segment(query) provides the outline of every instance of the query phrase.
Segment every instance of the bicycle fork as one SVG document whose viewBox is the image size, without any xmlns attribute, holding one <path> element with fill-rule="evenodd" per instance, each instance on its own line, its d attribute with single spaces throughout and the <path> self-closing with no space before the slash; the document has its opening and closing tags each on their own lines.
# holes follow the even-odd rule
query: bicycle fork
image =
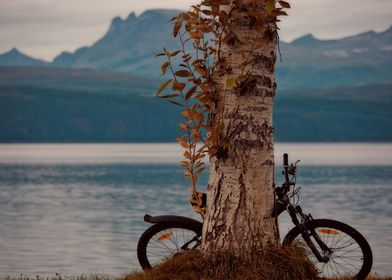
<svg viewBox="0 0 392 280">
<path fill-rule="evenodd" d="M 295 206 L 290 205 L 288 211 L 291 217 L 294 224 L 300 228 L 302 238 L 303 238 L 307 245 L 310 249 L 319 262 L 327 263 L 330 259 L 330 255 L 332 254 L 332 250 L 323 242 L 317 232 L 313 229 L 307 229 L 307 222 L 313 220 L 312 214 L 305 215 L 302 211 L 300 206 L 293 207 Z M 313 237 L 319 247 L 323 251 L 323 255 L 321 254 L 312 240 L 311 237 Z M 298 221 L 297 214 L 301 217 L 301 222 Z"/>
</svg>

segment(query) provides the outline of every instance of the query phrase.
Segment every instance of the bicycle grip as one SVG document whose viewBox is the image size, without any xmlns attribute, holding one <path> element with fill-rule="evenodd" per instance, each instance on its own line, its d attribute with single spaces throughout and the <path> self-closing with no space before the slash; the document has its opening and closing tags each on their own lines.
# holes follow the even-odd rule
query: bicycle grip
<svg viewBox="0 0 392 280">
<path fill-rule="evenodd" d="M 283 158 L 283 166 L 288 166 L 288 154 L 286 153 L 284 153 Z"/>
</svg>

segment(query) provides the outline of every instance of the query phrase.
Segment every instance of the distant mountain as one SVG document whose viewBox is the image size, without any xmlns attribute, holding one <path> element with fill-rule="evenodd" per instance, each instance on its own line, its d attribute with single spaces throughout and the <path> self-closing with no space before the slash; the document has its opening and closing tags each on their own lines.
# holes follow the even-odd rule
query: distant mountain
<svg viewBox="0 0 392 280">
<path fill-rule="evenodd" d="M 309 34 L 297 39 L 290 43 L 281 42 L 280 47 L 282 55 L 282 62 L 278 62 L 277 72 L 279 87 L 288 89 L 293 88 L 304 88 L 350 86 L 385 83 L 389 82 L 392 69 L 392 27 L 384 32 L 378 33 L 372 31 L 337 40 L 320 40 Z M 106 34 L 90 47 L 83 47 L 72 53 L 63 53 L 53 61 L 53 65 L 60 67 L 93 68 L 108 71 L 124 72 L 151 77 L 158 77 L 160 73 L 160 61 L 153 56 L 164 47 L 173 50 L 179 48 L 179 42 L 171 37 L 172 29 L 170 18 L 180 12 L 176 10 L 150 10 L 145 12 L 138 17 L 133 13 L 123 20 L 118 17 L 113 20 Z"/>
<path fill-rule="evenodd" d="M 295 40 L 290 43 L 280 42 L 280 49 L 282 56 L 282 61 L 277 63 L 277 72 L 278 86 L 282 89 L 309 88 L 323 88 L 343 86 L 359 86 L 375 84 L 389 83 L 392 70 L 392 27 L 387 30 L 379 33 L 371 31 L 357 35 L 335 40 L 320 40 L 309 34 Z M 87 68 L 106 71 L 129 73 L 135 75 L 156 78 L 160 76 L 160 66 L 162 59 L 156 58 L 155 54 L 165 47 L 172 51 L 180 48 L 179 41 L 172 38 L 172 25 L 169 20 L 181 11 L 175 10 L 149 10 L 137 16 L 132 12 L 125 20 L 118 17 L 114 18 L 105 35 L 89 47 L 82 47 L 73 52 L 63 52 L 53 60 L 50 66 L 70 68 Z M 0 56 L 0 65 L 45 65 L 45 62 L 26 57 L 15 49 Z"/>
<path fill-rule="evenodd" d="M 177 41 L 171 38 L 172 27 L 168 20 L 180 12 L 175 10 L 149 10 L 137 17 L 133 12 L 124 20 L 118 17 L 114 18 L 106 34 L 90 47 L 84 47 L 77 50 L 73 53 L 65 52 L 55 58 L 52 64 L 58 67 L 66 67 L 89 68 L 98 69 L 108 71 L 125 72 L 157 78 L 159 75 L 159 63 L 155 56 L 164 46 L 170 49 L 177 49 L 178 45 Z"/>
<path fill-rule="evenodd" d="M 277 73 L 278 81 L 278 85 L 284 88 L 323 88 L 341 86 L 360 86 L 372 84 L 376 84 L 391 83 L 390 77 L 392 72 L 392 27 L 387 30 L 378 34 L 372 31 L 349 37 L 338 40 L 318 40 L 310 34 L 297 39 L 290 43 L 281 43 L 282 62 L 278 64 Z"/>
<path fill-rule="evenodd" d="M 178 125 L 180 121 L 179 107 L 170 104 L 153 96 L 156 89 L 156 82 L 122 73 L 112 73 L 72 69 L 62 69 L 42 67 L 0 67 L 0 142 L 173 142 L 178 133 Z M 341 141 L 392 141 L 392 85 L 374 85 L 359 87 L 343 87 L 324 89 L 278 90 L 274 111 L 275 140 L 280 141 L 312 141 L 316 142 Z"/>
<path fill-rule="evenodd" d="M 49 65 L 49 63 L 42 60 L 32 58 L 22 53 L 18 50 L 18 49 L 14 48 L 9 51 L 0 55 L 0 66 L 30 66 L 45 66 Z"/>
<path fill-rule="evenodd" d="M 359 86 L 392 82 L 389 75 L 392 71 L 392 27 L 387 30 L 378 34 L 372 31 L 349 37 L 337 40 L 319 40 L 310 34 L 297 39 L 290 43 L 281 42 L 280 47 L 282 55 L 282 62 L 278 63 L 277 71 L 278 85 L 282 88 L 323 88 L 341 86 Z"/>
<path fill-rule="evenodd" d="M 168 20 L 179 12 L 175 10 L 149 10 L 138 16 L 132 13 L 125 19 L 115 18 L 104 36 L 91 46 L 81 48 L 72 53 L 61 53 L 51 64 L 27 56 L 15 49 L 0 55 L 0 142 L 172 142 L 178 134 L 179 109 L 154 97 L 160 72 L 160 61 L 154 55 L 164 47 L 173 50 L 180 48 L 178 41 L 171 38 L 172 27 Z M 392 34 L 392 28 L 380 33 L 372 31 L 337 40 L 320 40 L 309 34 L 288 43 L 280 42 L 281 59 L 277 65 L 278 90 L 274 111 L 276 141 L 392 141 Z"/>
<path fill-rule="evenodd" d="M 315 68 L 342 67 L 348 67 L 364 65 L 371 66 L 378 66 L 387 63 L 392 64 L 392 27 L 383 32 L 377 33 L 372 31 L 349 37 L 337 40 L 319 40 L 309 34 L 295 40 L 291 44 L 281 43 L 281 50 L 283 58 L 282 66 L 294 68 L 309 66 Z"/>
</svg>

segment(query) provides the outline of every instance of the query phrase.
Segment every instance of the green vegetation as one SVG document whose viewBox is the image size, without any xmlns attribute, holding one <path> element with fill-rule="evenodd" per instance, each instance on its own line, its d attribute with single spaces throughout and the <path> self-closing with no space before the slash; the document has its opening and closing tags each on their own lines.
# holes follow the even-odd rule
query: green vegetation
<svg viewBox="0 0 392 280">
<path fill-rule="evenodd" d="M 167 114 L 166 104 L 157 99 L 151 97 L 156 88 L 156 81 L 124 74 L 114 74 L 103 72 L 69 69 L 7 67 L 0 69 L 0 142 L 138 142 L 171 141 L 177 129 L 175 125 L 167 128 L 168 124 L 175 124 L 177 120 L 174 113 Z"/>
<path fill-rule="evenodd" d="M 281 142 L 286 141 L 293 142 L 297 141 L 312 142 L 325 142 L 332 141 L 339 142 L 374 141 L 387 142 L 392 140 L 392 114 L 390 109 L 392 104 L 392 85 L 368 85 L 370 86 L 352 87 L 342 87 L 326 89 L 316 89 L 296 90 L 278 91 L 275 103 L 274 122 L 276 140 Z"/>
<path fill-rule="evenodd" d="M 178 135 L 178 128 L 175 124 L 180 122 L 179 112 L 180 108 L 176 106 L 168 106 L 165 102 L 154 97 L 159 82 L 126 74 L 101 72 L 88 70 L 64 69 L 37 67 L 0 67 L 0 142 L 173 142 Z M 392 85 L 374 85 L 359 87 L 345 87 L 326 89 L 278 90 L 274 112 L 275 137 L 277 141 L 385 141 L 392 141 L 392 113 L 390 109 L 392 104 Z"/>
</svg>

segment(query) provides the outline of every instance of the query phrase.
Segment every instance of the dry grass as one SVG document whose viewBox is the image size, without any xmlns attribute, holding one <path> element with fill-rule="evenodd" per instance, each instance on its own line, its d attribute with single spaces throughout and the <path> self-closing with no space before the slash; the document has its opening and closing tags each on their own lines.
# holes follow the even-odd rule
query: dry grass
<svg viewBox="0 0 392 280">
<path fill-rule="evenodd" d="M 366 279 L 367 280 L 392 280 L 392 277 L 388 276 L 380 276 L 376 274 L 371 273 Z M 349 278 L 338 278 L 340 279 L 336 279 L 339 280 L 353 280 Z"/>
<path fill-rule="evenodd" d="M 263 251 L 246 258 L 240 258 L 227 253 L 219 253 L 207 256 L 203 255 L 197 251 L 192 251 L 179 255 L 156 267 L 151 271 L 135 273 L 120 277 L 113 277 L 93 275 L 88 276 L 68 277 L 63 278 L 59 275 L 50 278 L 28 277 L 4 277 L 0 279 L 11 280 L 118 280 L 307 280 L 318 279 L 317 272 L 312 264 L 307 258 L 303 250 L 299 247 L 286 247 L 282 248 L 274 248 Z M 382 277 L 375 275 L 367 277 L 367 280 L 392 280 L 392 277 Z M 350 280 L 348 279 L 338 279 L 341 280 Z"/>
<path fill-rule="evenodd" d="M 207 256 L 203 256 L 200 252 L 192 251 L 178 256 L 157 267 L 150 271 L 143 273 L 128 275 L 124 280 L 229 280 L 257 280 L 261 279 L 280 280 L 288 279 L 305 280 L 317 279 L 317 272 L 313 266 L 304 255 L 303 250 L 296 247 L 287 247 L 283 248 L 272 248 L 256 254 L 252 254 L 252 258 L 239 258 L 228 253 L 219 253 Z"/>
<path fill-rule="evenodd" d="M 85 275 L 74 277 L 61 277 L 57 276 L 53 277 L 38 277 L 40 276 L 32 277 L 25 276 L 15 277 L 10 277 L 8 276 L 0 277 L 1 280 L 124 280 L 133 279 L 131 280 L 138 279 L 165 279 L 170 280 L 170 278 L 142 278 L 147 275 L 142 276 L 141 272 L 129 275 L 120 277 L 111 277 L 103 275 L 91 275 L 87 276 Z M 386 276 L 380 276 L 374 275 L 369 277 L 365 280 L 392 280 L 392 277 Z M 346 278 L 341 278 L 335 280 L 353 280 Z M 189 279 L 187 278 L 177 278 L 175 279 Z M 238 280 L 244 280 L 244 278 L 238 278 Z M 195 278 L 198 279 L 203 280 L 207 279 L 199 278 Z M 294 279 L 289 280 L 296 280 L 296 278 L 292 278 Z M 270 278 L 265 278 L 265 280 Z M 284 280 L 286 279 L 281 279 Z"/>
<path fill-rule="evenodd" d="M 293 246 L 293 247 L 276 248 L 267 250 L 261 253 L 253 254 L 251 259 L 245 259 L 236 257 L 227 253 L 223 253 L 207 256 L 203 256 L 200 252 L 192 251 L 178 256 L 156 267 L 152 270 L 142 273 L 138 273 L 127 275 L 124 280 L 307 280 L 318 279 L 317 272 L 312 264 L 306 256 L 306 254 L 302 248 Z M 369 280 L 392 280 L 392 277 L 384 277 L 373 274 L 366 279 Z M 351 280 L 350 279 L 337 279 L 335 280 Z"/>
</svg>

